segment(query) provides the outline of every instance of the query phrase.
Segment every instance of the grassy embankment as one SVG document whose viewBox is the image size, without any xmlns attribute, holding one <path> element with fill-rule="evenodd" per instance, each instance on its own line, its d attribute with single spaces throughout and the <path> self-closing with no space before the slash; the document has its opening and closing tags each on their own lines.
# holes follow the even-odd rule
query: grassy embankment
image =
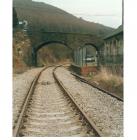
<svg viewBox="0 0 137 140">
<path fill-rule="evenodd" d="M 93 82 L 98 86 L 106 90 L 116 94 L 120 96 L 121 97 L 123 97 L 123 77 L 119 75 L 111 73 L 111 72 L 104 68 L 100 68 L 102 69 L 95 75 L 90 76 L 89 79 L 92 83 Z"/>
</svg>

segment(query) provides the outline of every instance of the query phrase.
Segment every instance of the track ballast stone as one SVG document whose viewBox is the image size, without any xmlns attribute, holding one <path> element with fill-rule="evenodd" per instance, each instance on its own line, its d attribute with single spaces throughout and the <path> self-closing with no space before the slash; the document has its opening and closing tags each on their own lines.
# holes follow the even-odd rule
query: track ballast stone
<svg viewBox="0 0 137 140">
<path fill-rule="evenodd" d="M 79 81 L 66 69 L 62 67 L 59 67 L 55 72 L 60 81 L 63 83 L 67 90 L 71 93 L 74 98 L 88 115 L 91 119 L 95 123 L 105 136 L 115 136 L 119 137 L 123 136 L 123 102 L 120 101 L 115 98 L 111 97 L 111 96 L 96 89 L 85 83 Z"/>
<path fill-rule="evenodd" d="M 35 69 L 29 70 L 21 74 L 18 74 L 14 75 L 13 80 L 13 127 L 14 127 L 17 121 L 19 114 L 20 111 L 23 103 L 24 99 L 26 96 L 31 84 L 35 77 L 42 69 L 43 68 L 39 68 Z"/>
<path fill-rule="evenodd" d="M 54 79 L 52 73 L 54 66 L 53 68 L 49 68 L 44 71 L 40 77 L 36 86 L 34 93 L 31 98 L 31 100 L 27 109 L 26 115 L 24 117 L 23 122 L 24 122 L 19 134 L 21 136 L 30 136 L 36 137 L 41 136 L 39 137 L 48 136 L 95 136 L 95 135 L 91 130 L 90 132 L 88 126 L 83 124 L 82 120 L 80 120 L 80 117 L 74 109 L 73 110 L 74 106 L 71 102 L 70 100 L 66 95 L 65 97 L 63 93 Z"/>
</svg>

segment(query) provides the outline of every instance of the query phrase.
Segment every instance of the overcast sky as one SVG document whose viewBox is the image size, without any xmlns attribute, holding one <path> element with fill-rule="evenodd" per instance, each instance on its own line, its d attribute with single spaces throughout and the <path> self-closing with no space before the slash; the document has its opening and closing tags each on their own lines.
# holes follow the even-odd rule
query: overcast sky
<svg viewBox="0 0 137 140">
<path fill-rule="evenodd" d="M 41 1 L 51 5 L 55 6 L 64 10 L 78 17 L 81 17 L 86 20 L 95 22 L 99 23 L 112 27 L 117 28 L 121 23 L 122 25 L 122 0 L 32 0 L 35 1 Z"/>
</svg>

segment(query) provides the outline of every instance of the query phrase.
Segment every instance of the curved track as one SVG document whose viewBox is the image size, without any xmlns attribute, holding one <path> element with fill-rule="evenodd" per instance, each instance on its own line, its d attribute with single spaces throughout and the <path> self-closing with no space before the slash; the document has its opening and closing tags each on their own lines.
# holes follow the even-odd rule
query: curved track
<svg viewBox="0 0 137 140">
<path fill-rule="evenodd" d="M 31 136 L 35 137 L 40 136 L 94 136 L 103 136 L 93 122 L 90 121 L 87 116 L 78 105 L 63 86 L 63 82 L 62 84 L 57 78 L 55 73 L 53 72 L 55 71 L 57 67 L 47 67 L 49 68 L 44 68 L 36 77 L 31 86 L 27 96 L 24 102 L 21 113 L 20 114 L 17 122 L 14 129 L 13 134 L 15 136 Z"/>
</svg>

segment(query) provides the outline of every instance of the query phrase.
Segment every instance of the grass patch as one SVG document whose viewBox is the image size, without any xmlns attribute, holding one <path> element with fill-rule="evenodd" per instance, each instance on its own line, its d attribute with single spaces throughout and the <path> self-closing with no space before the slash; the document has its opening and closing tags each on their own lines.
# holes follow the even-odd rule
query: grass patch
<svg viewBox="0 0 137 140">
<path fill-rule="evenodd" d="M 102 88 L 109 91 L 114 93 L 120 96 L 121 97 L 123 97 L 123 77 L 115 74 L 113 74 L 105 68 L 101 68 L 100 72 L 97 72 L 99 73 L 95 75 L 91 78 L 90 79 L 90 80 Z"/>
</svg>

